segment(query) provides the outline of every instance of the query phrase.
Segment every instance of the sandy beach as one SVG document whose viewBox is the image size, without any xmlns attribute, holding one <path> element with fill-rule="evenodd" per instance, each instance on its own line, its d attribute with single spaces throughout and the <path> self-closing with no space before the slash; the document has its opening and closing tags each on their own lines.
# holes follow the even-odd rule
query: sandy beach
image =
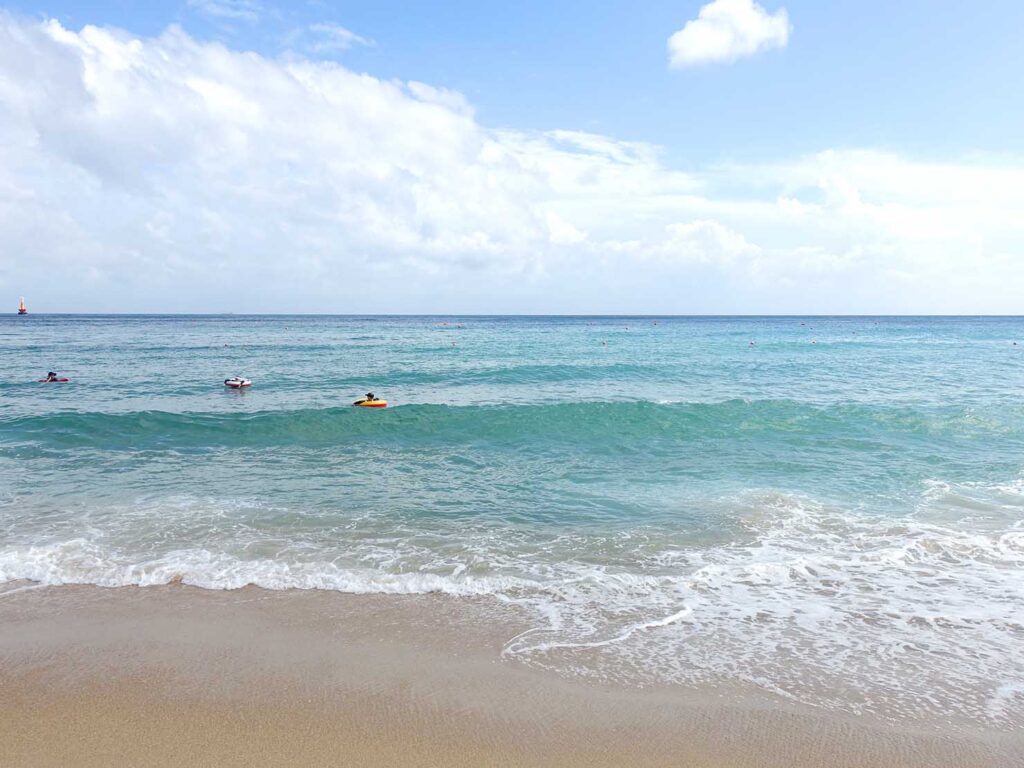
<svg viewBox="0 0 1024 768">
<path fill-rule="evenodd" d="M 153 588 L 39 587 L 9 583 L 0 599 L 0 686 L 3 692 L 0 738 L 3 766 L 368 765 L 450 766 L 986 766 L 1001 768 L 1021 764 L 1024 741 L 1019 735 L 971 730 L 963 725 L 908 727 L 802 710 L 744 691 L 667 688 L 632 690 L 561 679 L 500 658 L 501 639 L 510 628 L 482 625 L 474 602 L 434 596 L 392 597 L 256 589 L 216 592 L 175 585 Z"/>
</svg>

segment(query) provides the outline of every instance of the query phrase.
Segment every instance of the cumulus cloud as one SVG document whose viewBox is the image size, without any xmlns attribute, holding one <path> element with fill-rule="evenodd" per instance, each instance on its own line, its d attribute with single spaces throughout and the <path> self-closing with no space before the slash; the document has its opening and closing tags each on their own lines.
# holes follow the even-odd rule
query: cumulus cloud
<svg viewBox="0 0 1024 768">
<path fill-rule="evenodd" d="M 693 222 L 672 224 L 666 227 L 666 239 L 659 245 L 656 254 L 674 260 L 694 261 L 730 265 L 742 258 L 755 257 L 760 253 L 760 249 L 748 242 L 742 234 L 732 231 L 715 220 L 698 220 Z"/>
<path fill-rule="evenodd" d="M 492 129 L 479 123 L 464 95 L 423 83 L 380 80 L 330 62 L 261 56 L 194 39 L 176 27 L 148 40 L 108 28 L 67 29 L 56 22 L 37 23 L 0 15 L 0 292 L 29 296 L 38 310 L 440 312 L 469 311 L 747 312 L 768 311 L 1016 311 L 1024 272 L 1024 165 L 1019 158 L 980 158 L 940 164 L 869 150 L 826 151 L 784 161 L 707 167 L 683 172 L 666 167 L 656 146 L 577 131 L 530 132 Z"/>
<path fill-rule="evenodd" d="M 728 62 L 772 48 L 782 48 L 787 45 L 791 28 L 786 10 L 782 8 L 773 14 L 752 0 L 714 0 L 701 8 L 696 19 L 688 21 L 682 29 L 674 33 L 668 40 L 670 67 L 685 67 L 711 63 Z"/>
<path fill-rule="evenodd" d="M 699 219 L 684 223 L 674 223 L 666 225 L 661 232 L 646 240 L 605 241 L 600 246 L 616 252 L 636 255 L 641 261 L 662 263 L 670 265 L 695 264 L 729 267 L 734 266 L 740 260 L 754 260 L 762 253 L 761 249 L 747 241 L 743 235 L 728 228 L 718 221 L 711 219 Z"/>
</svg>

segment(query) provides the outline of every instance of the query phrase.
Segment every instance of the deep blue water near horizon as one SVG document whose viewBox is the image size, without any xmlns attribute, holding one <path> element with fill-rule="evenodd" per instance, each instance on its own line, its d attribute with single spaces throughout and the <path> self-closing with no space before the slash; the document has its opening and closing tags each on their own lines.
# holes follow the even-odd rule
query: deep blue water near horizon
<svg viewBox="0 0 1024 768">
<path fill-rule="evenodd" d="M 744 682 L 818 706 L 898 717 L 955 716 L 1010 728 L 1024 723 L 1024 318 L 815 317 L 143 316 L 33 315 L 0 317 L 0 600 L 4 582 L 158 584 L 178 579 L 206 588 L 314 588 L 373 593 L 446 592 L 526 611 L 536 619 L 532 632 L 508 640 L 505 654 L 543 668 L 628 684 Z M 391 403 L 384 412 L 350 408 L 350 402 L 370 389 Z M 229 391 L 221 382 L 235 373 L 254 380 L 251 391 Z M 37 384 L 48 369 L 69 377 L 69 384 Z"/>
</svg>

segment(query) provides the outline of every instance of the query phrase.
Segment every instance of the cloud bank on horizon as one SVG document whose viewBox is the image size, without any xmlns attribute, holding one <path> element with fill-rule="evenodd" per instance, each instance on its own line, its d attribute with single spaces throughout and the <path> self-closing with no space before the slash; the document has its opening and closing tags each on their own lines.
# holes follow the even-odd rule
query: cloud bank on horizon
<svg viewBox="0 0 1024 768">
<path fill-rule="evenodd" d="M 688 21 L 685 26 L 670 37 L 668 43 L 670 66 L 678 68 L 713 63 L 730 62 L 768 49 L 786 47 L 791 29 L 787 11 L 783 8 L 772 14 L 753 0 L 714 0 L 701 8 L 696 19 Z"/>
<path fill-rule="evenodd" d="M 1024 162 L 1011 158 L 924 162 L 873 149 L 826 149 L 795 158 L 678 170 L 667 167 L 657 146 L 577 130 L 524 131 L 484 126 L 464 95 L 424 83 L 384 80 L 295 54 L 271 58 L 196 39 L 174 26 L 153 39 L 89 25 L 79 30 L 0 14 L 0 287 L 13 295 L 47 296 L 37 310 L 435 312 L 1013 312 L 1024 275 Z M 221 2 L 219 12 L 243 14 L 255 4 Z"/>
</svg>

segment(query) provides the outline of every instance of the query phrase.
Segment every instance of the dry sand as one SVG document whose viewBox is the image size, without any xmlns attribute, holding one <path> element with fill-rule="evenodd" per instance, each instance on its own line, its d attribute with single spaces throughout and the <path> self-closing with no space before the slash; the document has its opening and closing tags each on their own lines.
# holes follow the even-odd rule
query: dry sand
<svg viewBox="0 0 1024 768">
<path fill-rule="evenodd" d="M 15 590 L 24 585 L 8 584 L 0 595 L 0 766 L 373 766 L 616 766 L 871 767 L 1024 767 L 1024 736 L 980 731 L 963 726 L 899 726 L 799 709 L 741 690 L 629 690 L 560 679 L 500 658 L 501 643 L 517 630 L 512 619 L 499 628 L 479 620 L 486 610 L 472 601 L 430 596 L 391 597 L 312 592 L 270 592 L 252 588 L 225 593 L 180 586 L 112 589 L 67 587 Z"/>
</svg>

